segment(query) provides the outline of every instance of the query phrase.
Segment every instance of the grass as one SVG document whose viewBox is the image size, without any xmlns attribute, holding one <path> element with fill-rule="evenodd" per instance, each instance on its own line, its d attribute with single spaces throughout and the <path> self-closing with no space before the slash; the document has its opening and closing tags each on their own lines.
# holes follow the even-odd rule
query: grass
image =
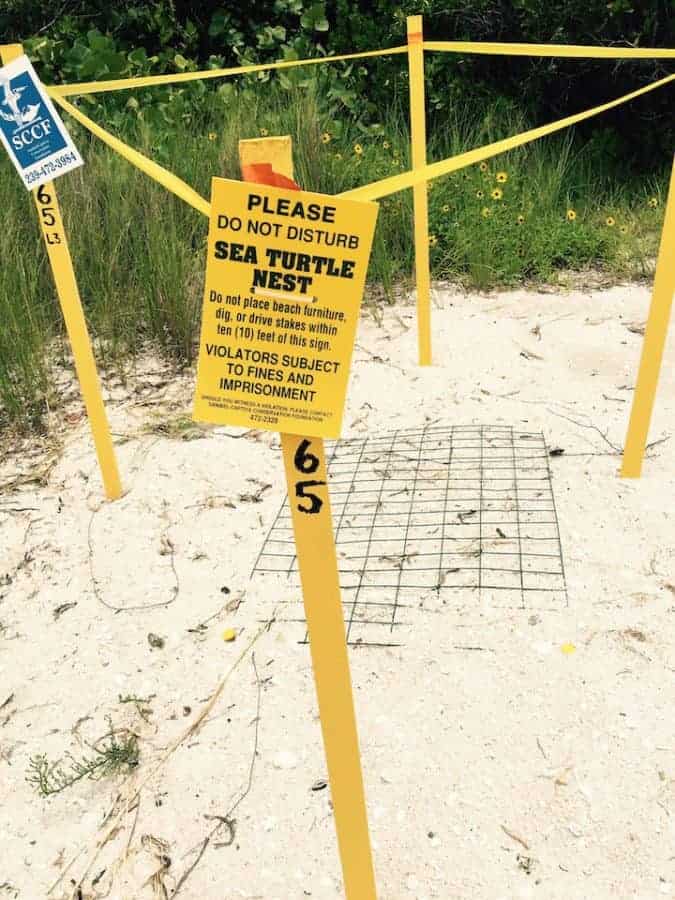
<svg viewBox="0 0 675 900">
<path fill-rule="evenodd" d="M 663 213 L 665 179 L 626 181 L 625 173 L 608 171 L 600 148 L 567 135 L 540 141 L 491 161 L 486 172 L 473 166 L 429 185 L 432 274 L 479 289 L 548 280 L 559 270 L 599 267 L 618 278 L 650 275 Z M 57 183 L 81 294 L 101 367 L 118 369 L 150 342 L 182 366 L 193 361 L 199 325 L 207 220 L 147 178 L 75 124 L 68 122 L 87 164 Z M 287 91 L 266 85 L 235 92 L 206 92 L 183 125 L 170 127 L 137 115 L 135 102 L 122 109 L 116 100 L 91 115 L 207 196 L 212 174 L 238 178 L 237 140 L 266 133 L 293 135 L 296 178 L 305 188 L 333 194 L 410 168 L 406 107 L 394 105 L 384 118 L 387 126 L 366 131 L 349 121 L 335 121 L 324 108 L 316 85 Z M 52 377 L 54 363 L 69 363 L 60 313 L 32 204 L 6 159 L 0 160 L 0 202 L 6 224 L 0 240 L 0 425 L 28 429 L 40 427 L 47 410 L 59 404 Z M 383 199 L 369 275 L 390 301 L 395 284 L 410 279 L 413 263 L 411 191 Z M 456 109 L 451 119 L 431 129 L 427 158 L 437 160 L 522 130 L 528 125 L 513 109 L 497 103 L 477 118 L 473 110 Z M 497 183 L 497 172 L 506 172 L 507 181 Z M 503 192 L 500 199 L 490 198 L 495 187 Z"/>
</svg>

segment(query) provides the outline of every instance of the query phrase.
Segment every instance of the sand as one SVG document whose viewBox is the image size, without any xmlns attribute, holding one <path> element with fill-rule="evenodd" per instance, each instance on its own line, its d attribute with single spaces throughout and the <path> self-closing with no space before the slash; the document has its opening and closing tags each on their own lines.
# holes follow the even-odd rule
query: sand
<svg viewBox="0 0 675 900">
<path fill-rule="evenodd" d="M 381 325 L 364 315 L 358 336 L 343 437 L 354 437 L 432 423 L 500 425 L 544 433 L 548 447 L 565 449 L 550 460 L 568 590 L 568 604 L 550 612 L 486 607 L 475 598 L 413 607 L 397 648 L 354 647 L 350 654 L 379 895 L 384 900 L 654 899 L 675 895 L 675 569 L 674 479 L 675 345 L 668 344 L 650 436 L 653 442 L 641 480 L 620 480 L 618 473 L 649 299 L 648 288 L 634 285 L 599 291 L 514 292 L 477 297 L 439 288 L 434 296 L 434 367 L 418 369 L 413 306 L 384 311 Z M 196 900 L 325 900 L 342 896 L 339 861 L 326 774 L 309 654 L 294 625 L 276 621 L 245 651 L 275 601 L 298 599 L 298 590 L 249 575 L 285 493 L 277 435 L 189 424 L 193 372 L 177 376 L 149 358 L 125 384 L 108 377 L 105 391 L 127 494 L 115 504 L 105 503 L 90 437 L 69 373 L 62 374 L 66 403 L 48 440 L 2 451 L 0 504 L 0 898 L 70 897 L 116 797 L 146 779 L 140 798 L 104 847 L 74 896 L 123 900 L 169 897 L 194 861 L 176 896 Z M 84 780 L 44 800 L 25 779 L 31 757 L 93 756 L 90 746 L 109 731 L 108 721 L 138 736 L 139 764 L 129 777 Z M 157 764 L 235 666 L 201 728 Z"/>
</svg>

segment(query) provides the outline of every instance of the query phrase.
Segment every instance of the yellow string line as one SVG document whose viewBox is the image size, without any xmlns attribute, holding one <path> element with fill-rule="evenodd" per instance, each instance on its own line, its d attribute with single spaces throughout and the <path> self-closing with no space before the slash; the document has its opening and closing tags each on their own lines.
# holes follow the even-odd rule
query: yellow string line
<svg viewBox="0 0 675 900">
<path fill-rule="evenodd" d="M 675 80 L 675 73 L 617 99 L 591 109 L 464 153 L 344 192 L 340 195 L 363 201 L 376 200 L 426 181 L 434 179 L 500 154 L 570 126 L 623 104 Z M 182 180 L 108 132 L 63 98 L 55 95 L 54 101 L 101 140 L 150 177 L 205 215 L 210 216 L 211 204 Z"/>
<path fill-rule="evenodd" d="M 228 77 L 272 70 L 366 58 L 405 53 L 407 52 L 407 45 L 386 49 L 325 57 L 296 60 L 190 72 L 82 83 L 47 87 L 48 94 L 53 98 L 97 93 L 188 82 L 198 80 Z"/>
<path fill-rule="evenodd" d="M 667 84 L 675 79 L 673 74 L 627 94 L 617 99 L 588 110 L 522 133 L 408 172 L 386 178 L 358 188 L 349 190 L 340 194 L 357 200 L 372 201 L 413 186 L 421 182 L 440 177 L 467 166 L 477 163 L 553 133 L 611 109 Z"/>
<path fill-rule="evenodd" d="M 675 49 L 665 48 L 626 48 L 594 46 L 516 43 L 443 41 L 424 41 L 424 48 L 430 51 L 460 53 L 541 57 L 620 59 L 652 59 L 675 58 Z"/>
<path fill-rule="evenodd" d="M 151 76 L 51 86 L 46 89 L 52 97 L 64 97 L 187 82 L 198 80 L 228 77 L 265 71 L 406 53 L 407 45 L 379 50 L 317 58 L 283 61 L 272 63 Z M 570 45 L 485 42 L 448 42 L 424 41 L 425 50 L 443 52 L 540 57 L 618 59 L 662 59 L 675 58 L 675 49 L 665 48 L 625 48 Z"/>
<path fill-rule="evenodd" d="M 210 216 L 211 206 L 209 202 L 178 177 L 111 134 L 85 115 L 68 101 L 61 97 L 55 96 L 54 101 L 92 133 L 101 140 L 147 175 L 190 205 L 208 217 Z"/>
</svg>

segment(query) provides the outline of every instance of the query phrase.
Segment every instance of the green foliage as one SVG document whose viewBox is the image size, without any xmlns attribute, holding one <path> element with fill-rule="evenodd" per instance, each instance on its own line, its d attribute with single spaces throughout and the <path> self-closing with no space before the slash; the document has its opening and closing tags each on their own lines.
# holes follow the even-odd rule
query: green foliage
<svg viewBox="0 0 675 900">
<path fill-rule="evenodd" d="M 405 0 L 336 0 L 332 8 L 329 49 L 336 51 L 349 47 L 362 50 L 404 42 L 406 15 L 424 14 L 425 37 L 430 40 L 491 41 L 660 47 L 675 47 L 675 20 L 673 0 L 610 0 L 562 0 L 556 4 L 545 0 Z M 602 103 L 672 72 L 672 63 L 665 61 L 624 61 L 486 56 L 482 55 L 428 53 L 426 66 L 428 104 L 433 120 L 441 124 L 456 105 L 469 101 L 477 115 L 497 98 L 511 98 L 531 121 L 544 122 Z M 613 156 L 644 170 L 657 169 L 672 155 L 675 135 L 672 117 L 672 87 L 666 87 L 583 126 L 585 136 L 609 129 L 616 137 Z M 395 57 L 361 74 L 357 91 L 381 104 L 383 92 L 407 84 L 407 75 Z"/>
<path fill-rule="evenodd" d="M 50 763 L 45 754 L 37 754 L 29 760 L 29 770 L 26 780 L 33 785 L 41 796 L 46 797 L 63 791 L 85 778 L 96 780 L 131 771 L 138 765 L 139 753 L 137 738 L 131 733 L 125 733 L 120 740 L 109 719 L 110 732 L 93 747 L 93 756 L 84 756 L 77 760 L 70 752 L 65 755 L 68 760 L 68 768 L 59 760 Z"/>
<path fill-rule="evenodd" d="M 405 43 L 406 15 L 421 12 L 425 18 L 425 36 L 431 39 L 596 44 L 623 46 L 675 46 L 674 0 L 563 0 L 555 5 L 546 0 L 391 0 L 257 0 L 243 5 L 214 0 L 195 4 L 182 0 L 156 0 L 152 3 L 111 4 L 106 0 L 70 0 L 54 18 L 53 5 L 23 0 L 6 0 L 0 12 L 0 32 L 9 40 L 22 40 L 46 82 L 71 82 L 179 71 L 373 49 Z M 668 61 L 609 61 L 544 59 L 428 53 L 427 57 L 428 103 L 431 116 L 440 126 L 456 104 L 470 101 L 477 116 L 498 97 L 513 99 L 529 120 L 546 121 L 600 103 L 671 72 Z M 607 146 L 614 160 L 630 161 L 644 170 L 658 169 L 672 151 L 675 134 L 670 113 L 671 89 L 667 87 L 584 125 L 584 135 L 608 132 L 614 136 Z M 346 112 L 367 126 L 381 121 L 381 110 L 408 93 L 405 57 L 397 56 L 321 67 L 322 92 L 336 115 Z M 316 76 L 301 69 L 252 76 L 221 84 L 226 93 L 256 81 L 276 80 L 289 90 Z M 132 99 L 142 107 L 158 105 L 168 125 L 182 112 L 169 102 L 174 90 L 140 92 Z M 182 97 L 192 100 L 219 85 L 182 87 Z M 104 108 L 126 109 L 127 93 L 107 98 Z M 94 108 L 103 101 L 92 95 L 85 101 Z"/>
</svg>

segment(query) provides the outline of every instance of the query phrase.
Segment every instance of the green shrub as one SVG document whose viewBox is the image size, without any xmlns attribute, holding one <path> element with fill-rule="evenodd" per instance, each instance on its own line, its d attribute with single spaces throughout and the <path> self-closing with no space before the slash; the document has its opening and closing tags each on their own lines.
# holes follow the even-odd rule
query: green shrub
<svg viewBox="0 0 675 900">
<path fill-rule="evenodd" d="M 22 40 L 46 82 L 71 82 L 179 71 L 374 49 L 405 43 L 406 15 L 423 13 L 426 38 L 444 40 L 501 41 L 675 47 L 675 22 L 672 0 L 566 0 L 553 4 L 546 0 L 378 0 L 257 0 L 244 4 L 210 0 L 197 4 L 181 0 L 157 0 L 153 3 L 112 4 L 106 0 L 74 0 L 55 18 L 51 4 L 36 4 L 31 0 L 5 0 L 0 13 L 0 31 L 6 40 Z M 531 121 L 546 121 L 601 103 L 672 72 L 672 61 L 626 61 L 545 59 L 428 53 L 427 60 L 429 113 L 440 127 L 455 107 L 469 101 L 476 117 L 499 98 L 510 98 Z M 595 136 L 607 154 L 609 164 L 624 168 L 627 162 L 644 171 L 658 170 L 673 152 L 672 89 L 667 87 L 583 125 L 584 137 Z M 397 99 L 407 103 L 407 70 L 404 55 L 321 67 L 322 96 L 336 118 L 348 114 L 366 126 L 381 123 L 381 112 Z M 273 80 L 290 90 L 308 82 L 317 74 L 303 68 L 181 89 L 182 102 L 171 103 L 172 89 L 141 92 L 133 97 L 141 105 L 159 105 L 168 124 L 174 124 L 186 105 L 205 91 L 230 90 L 236 84 Z M 124 108 L 130 96 L 125 93 L 106 99 L 107 108 Z M 102 102 L 96 97 L 88 98 L 94 106 Z"/>
</svg>

